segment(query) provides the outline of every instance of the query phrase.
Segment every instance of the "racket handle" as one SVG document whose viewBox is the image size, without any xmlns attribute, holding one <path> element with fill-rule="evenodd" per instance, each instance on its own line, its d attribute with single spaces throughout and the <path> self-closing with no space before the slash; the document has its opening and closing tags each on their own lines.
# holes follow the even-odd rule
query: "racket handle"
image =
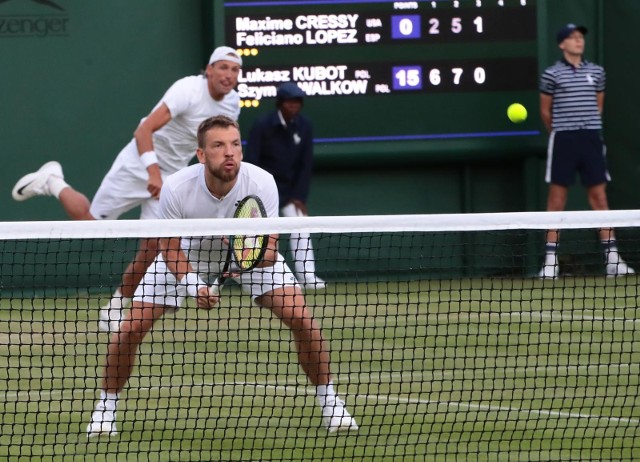
<svg viewBox="0 0 640 462">
<path fill-rule="evenodd" d="M 216 278 L 216 280 L 209 286 L 209 290 L 210 294 L 215 295 L 219 295 L 220 291 L 221 283 L 220 278 Z"/>
</svg>

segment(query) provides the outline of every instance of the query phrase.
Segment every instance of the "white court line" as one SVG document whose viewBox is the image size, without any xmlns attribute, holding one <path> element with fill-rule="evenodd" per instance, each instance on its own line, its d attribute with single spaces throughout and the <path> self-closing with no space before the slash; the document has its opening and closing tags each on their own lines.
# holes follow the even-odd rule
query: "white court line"
<svg viewBox="0 0 640 462">
<path fill-rule="evenodd" d="M 630 425 L 640 425 L 640 419 L 632 418 L 601 416 L 592 414 L 536 409 L 524 409 L 515 407 L 450 401 L 433 400 L 392 395 L 361 394 L 348 395 L 360 400 L 367 401 L 409 404 L 436 405 L 471 410 L 494 412 L 501 411 L 521 414 L 546 416 L 550 418 L 565 419 L 586 419 Z M 228 386 L 249 387 L 285 391 L 293 391 L 293 395 L 315 395 L 314 387 L 298 385 L 297 383 L 284 385 L 275 383 L 240 382 L 204 383 L 194 384 L 187 387 L 197 386 L 204 387 L 221 387 Z M 5 400 L 10 397 L 17 400 L 21 397 L 30 398 L 32 394 L 39 398 L 46 397 L 62 396 L 67 390 L 41 391 L 37 390 L 31 391 L 4 393 Z M 157 387 L 137 387 L 135 391 L 146 391 L 175 390 L 175 387 Z M 400 378 L 406 374 L 376 374 L 376 378 Z M 83 396 L 88 392 L 95 396 L 95 390 L 81 389 L 83 390 L 71 390 L 73 394 L 80 391 Z"/>
<path fill-rule="evenodd" d="M 504 313 L 487 313 L 486 316 L 493 316 L 497 314 L 501 317 L 512 318 L 525 318 L 529 317 L 532 319 L 538 317 L 542 320 L 578 321 L 609 322 L 619 322 L 635 324 L 640 324 L 640 319 L 632 319 L 615 317 L 597 316 L 593 316 L 563 312 L 560 313 L 548 311 L 519 311 L 521 312 Z M 575 310 L 578 311 L 585 311 L 583 310 Z"/>
<path fill-rule="evenodd" d="M 540 415 L 545 415 L 549 417 L 562 418 L 592 419 L 624 423 L 631 425 L 640 425 L 640 419 L 632 418 L 601 416 L 583 413 L 576 413 L 560 411 L 528 409 L 524 409 L 505 406 L 487 405 L 454 401 L 446 401 L 399 397 L 391 395 L 387 396 L 382 395 L 358 394 L 353 396 L 370 401 L 373 400 L 386 400 L 386 402 L 394 402 L 406 404 L 431 404 L 444 405 L 453 407 L 489 411 L 504 411 Z M 377 377 L 386 379 L 401 378 L 406 375 L 418 375 L 413 373 L 387 373 L 383 374 L 376 374 Z M 368 378 L 372 378 L 370 374 Z"/>
<path fill-rule="evenodd" d="M 443 405 L 447 407 L 455 407 L 459 409 L 463 409 L 494 412 L 492 411 L 499 411 L 531 415 L 543 415 L 552 418 L 581 419 L 585 419 L 619 423 L 631 425 L 636 425 L 640 424 L 640 419 L 601 416 L 589 414 L 547 410 L 524 409 L 505 406 L 488 405 L 462 402 L 433 400 L 395 396 L 391 395 L 387 396 L 382 395 L 360 394 L 349 395 L 361 400 L 379 402 L 410 404 L 437 405 Z M 237 385 L 276 390 L 291 388 L 291 386 L 248 383 L 237 383 Z M 310 395 L 316 393 L 304 387 L 305 394 Z M 301 387 L 294 387 L 297 389 L 303 388 Z"/>
<path fill-rule="evenodd" d="M 437 318 L 442 321 L 461 320 L 470 320 L 487 321 L 493 319 L 498 319 L 502 321 L 512 321 L 516 322 L 527 319 L 545 321 L 608 322 L 621 322 L 627 324 L 640 325 L 640 319 L 599 316 L 593 316 L 563 312 L 559 313 L 545 310 L 545 311 L 492 312 L 473 312 L 427 313 L 412 315 L 407 314 L 401 317 L 405 319 L 418 320 L 423 319 L 427 321 L 431 318 Z M 415 327 L 419 324 L 400 324 L 396 322 L 397 316 L 393 318 L 394 324 L 390 324 L 385 317 L 375 316 L 373 324 L 377 326 L 394 327 Z M 359 327 L 365 327 L 372 324 L 365 319 L 360 323 L 354 323 L 353 325 Z"/>
<path fill-rule="evenodd" d="M 640 424 L 640 419 L 624 418 L 600 416 L 589 414 L 558 411 L 529 409 L 524 409 L 505 406 L 500 406 L 471 403 L 422 399 L 407 398 L 390 396 L 364 395 L 354 395 L 355 397 L 377 402 L 381 401 L 391 403 L 416 404 L 423 404 L 427 405 L 431 404 L 440 405 L 462 409 L 493 412 L 498 411 L 531 415 L 543 415 L 552 418 L 564 418 L 585 419 L 621 423 L 631 425 L 636 425 Z"/>
</svg>

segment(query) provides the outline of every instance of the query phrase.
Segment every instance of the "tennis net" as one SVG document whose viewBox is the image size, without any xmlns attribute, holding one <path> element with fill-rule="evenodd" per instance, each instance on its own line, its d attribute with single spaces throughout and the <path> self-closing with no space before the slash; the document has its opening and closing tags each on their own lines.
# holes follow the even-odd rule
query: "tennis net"
<svg viewBox="0 0 640 462">
<path fill-rule="evenodd" d="M 640 315 L 637 275 L 608 275 L 607 261 L 595 229 L 616 228 L 617 249 L 629 266 L 640 269 L 640 212 L 636 211 L 332 217 L 218 220 L 0 223 L 0 460 L 355 460 L 633 460 L 640 451 Z M 192 300 L 176 313 L 165 314 L 142 343 L 133 372 L 119 398 L 117 435 L 88 439 L 86 430 L 99 395 L 110 336 L 97 330 L 100 308 L 110 297 L 142 237 L 230 235 L 280 233 L 280 249 L 288 258 L 289 236 L 304 232 L 312 234 L 318 274 L 327 281 L 325 289 L 305 290 L 305 300 L 329 344 L 333 382 L 359 429 L 331 434 L 324 426 L 314 387 L 300 368 L 289 330 L 270 311 L 257 307 L 236 283 L 224 286 L 219 306 L 209 310 L 196 308 Z M 545 229 L 562 229 L 557 278 L 537 277 L 545 258 Z"/>
</svg>

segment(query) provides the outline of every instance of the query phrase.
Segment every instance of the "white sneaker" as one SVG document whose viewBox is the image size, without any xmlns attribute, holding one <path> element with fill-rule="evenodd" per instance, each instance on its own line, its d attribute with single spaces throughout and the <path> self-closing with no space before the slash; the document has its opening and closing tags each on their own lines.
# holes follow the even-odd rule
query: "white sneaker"
<svg viewBox="0 0 640 462">
<path fill-rule="evenodd" d="M 545 264 L 542 268 L 538 274 L 538 278 L 543 279 L 557 279 L 559 275 L 559 267 L 556 265 L 547 265 Z"/>
<path fill-rule="evenodd" d="M 326 282 L 318 276 L 312 275 L 304 276 L 299 278 L 300 283 L 305 290 L 321 290 L 326 288 Z"/>
<path fill-rule="evenodd" d="M 104 436 L 108 437 L 116 435 L 118 433 L 115 420 L 115 412 L 99 409 L 95 409 L 92 415 L 91 421 L 88 425 L 86 430 L 88 439 L 89 438 Z"/>
<path fill-rule="evenodd" d="M 334 402 L 328 402 L 322 410 L 323 416 L 323 423 L 330 433 L 341 431 L 357 430 L 358 426 L 355 420 L 344 407 L 345 403 L 337 397 Z"/>
<path fill-rule="evenodd" d="M 606 266 L 606 271 L 608 276 L 617 276 L 635 274 L 634 269 L 628 266 L 621 258 L 618 263 L 608 263 Z"/>
<path fill-rule="evenodd" d="M 119 308 L 111 307 L 109 303 L 101 308 L 99 315 L 99 321 L 98 326 L 100 331 L 109 333 L 118 332 L 119 328 L 122 318 L 122 310 Z"/>
<path fill-rule="evenodd" d="M 40 195 L 51 195 L 48 185 L 48 181 L 51 176 L 55 176 L 61 179 L 64 179 L 61 165 L 56 161 L 50 161 L 41 166 L 39 170 L 28 174 L 22 177 L 15 185 L 12 191 L 12 196 L 15 201 L 24 201 L 32 197 Z"/>
</svg>

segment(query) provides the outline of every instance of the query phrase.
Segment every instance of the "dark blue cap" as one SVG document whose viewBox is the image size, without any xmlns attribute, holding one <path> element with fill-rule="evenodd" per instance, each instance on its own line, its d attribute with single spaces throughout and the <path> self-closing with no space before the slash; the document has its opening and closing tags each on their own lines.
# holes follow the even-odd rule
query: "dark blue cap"
<svg viewBox="0 0 640 462">
<path fill-rule="evenodd" d="M 302 99 L 306 96 L 304 92 L 296 83 L 292 82 L 285 82 L 278 87 L 276 97 L 281 100 L 294 99 Z"/>
<path fill-rule="evenodd" d="M 578 26 L 574 24 L 570 23 L 559 30 L 557 34 L 557 43 L 560 44 L 572 34 L 576 30 L 580 32 L 584 35 L 586 35 L 588 31 L 586 27 L 582 26 Z"/>
</svg>

